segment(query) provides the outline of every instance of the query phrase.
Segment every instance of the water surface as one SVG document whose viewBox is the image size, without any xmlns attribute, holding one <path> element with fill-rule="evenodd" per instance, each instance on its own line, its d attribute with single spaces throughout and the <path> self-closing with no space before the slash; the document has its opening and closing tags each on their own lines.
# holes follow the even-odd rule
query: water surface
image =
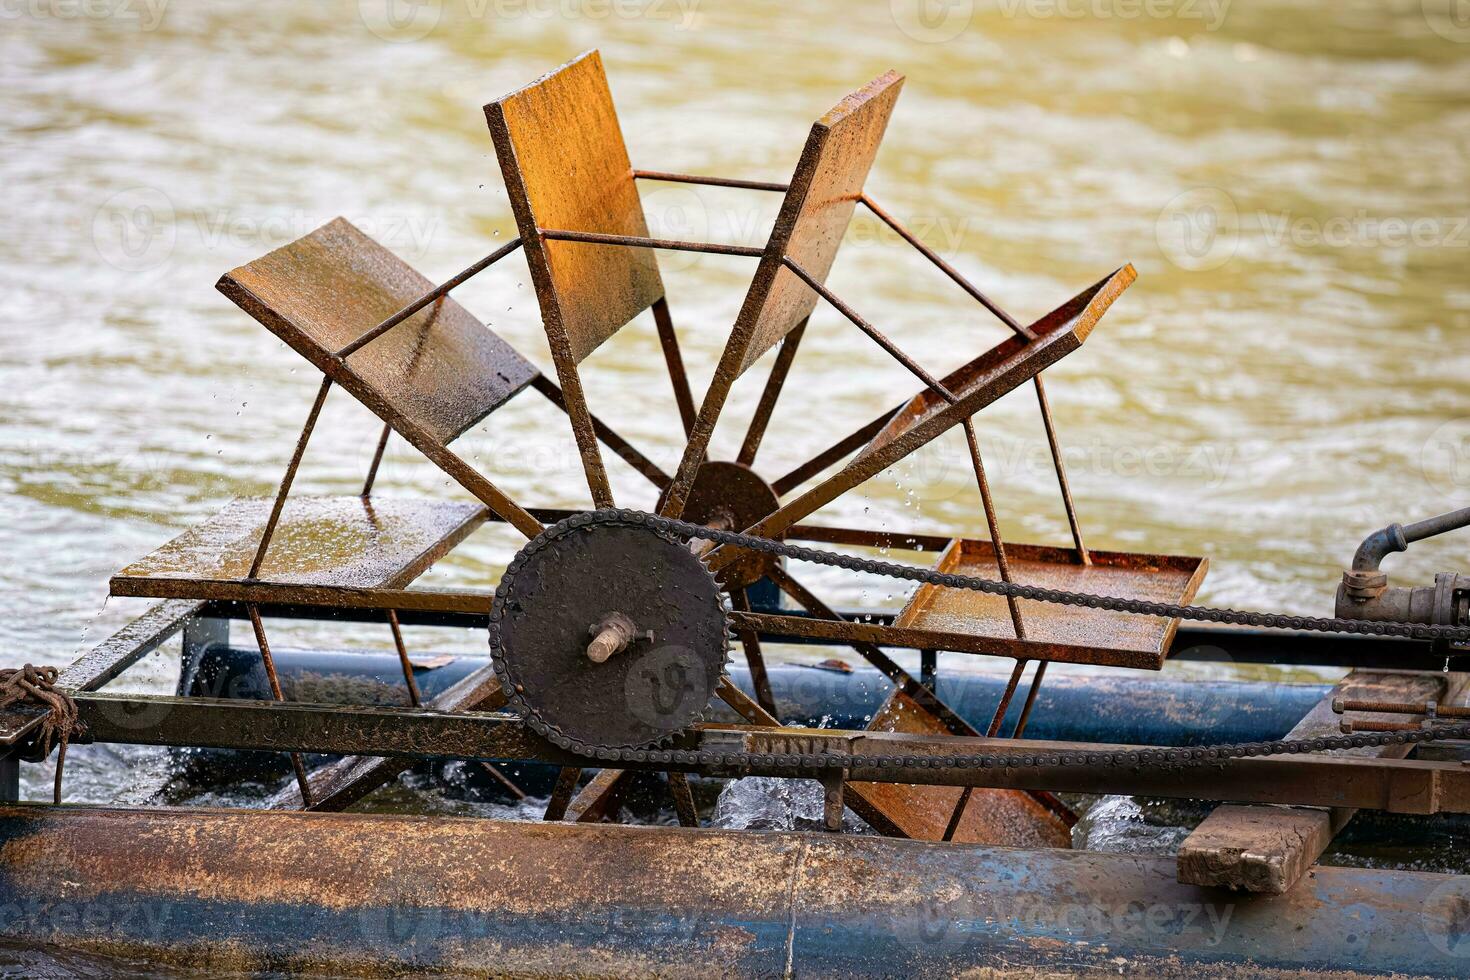
<svg viewBox="0 0 1470 980">
<path fill-rule="evenodd" d="M 1470 34 L 1436 1 L 1283 0 L 1177 5 L 1167 17 L 1129 17 L 1105 2 L 1075 19 L 1030 2 L 952 3 L 927 20 L 905 3 L 494 3 L 454 0 L 395 6 L 373 3 L 106 3 L 97 17 L 48 1 L 8 7 L 0 37 L 0 338 L 0 595 L 0 663 L 64 662 L 139 612 L 142 602 L 104 600 L 107 575 L 238 496 L 272 491 L 316 388 L 317 374 L 212 288 L 220 274 L 343 214 L 436 280 L 451 275 L 514 233 L 480 106 L 591 46 L 602 50 L 635 166 L 778 180 L 790 173 L 810 123 L 843 94 L 890 67 L 909 76 L 868 189 L 1021 320 L 1036 318 L 1128 260 L 1141 274 L 1082 349 L 1051 371 L 1049 389 L 1089 545 L 1211 557 L 1206 602 L 1325 615 L 1342 565 L 1367 530 L 1470 503 L 1470 104 Z M 959 365 L 1007 332 L 867 218 L 852 228 L 831 285 L 936 374 Z M 916 387 L 913 380 L 831 309 L 818 310 L 757 466 L 777 475 Z M 823 520 L 983 534 L 983 519 L 957 433 L 828 507 Z M 464 438 L 465 452 L 523 502 L 580 507 L 587 496 L 564 419 L 528 394 Z M 1064 544 L 1067 536 L 1031 392 L 1023 388 L 977 418 L 1008 539 Z M 650 320 L 641 317 L 583 365 L 593 409 L 668 467 L 678 458 L 677 417 Z M 663 273 L 697 387 L 707 380 L 752 271 L 745 258 L 665 256 Z M 774 214 L 772 195 L 649 184 L 644 199 L 656 233 L 761 244 Z M 297 481 L 301 492 L 356 492 L 379 430 L 367 411 L 335 392 Z M 518 257 L 461 290 L 460 301 L 546 370 L 551 367 L 525 267 Z M 142 792 L 147 751 L 78 752 L 70 798 L 104 801 Z M 484 588 L 516 544 L 504 529 L 481 531 L 424 581 Z M 396 439 L 378 481 L 383 495 L 463 495 Z M 1393 560 L 1394 575 L 1418 582 L 1463 563 L 1463 542 L 1446 538 Z M 806 576 L 837 602 L 894 605 L 903 596 L 886 585 L 815 570 Z M 713 454 L 733 456 L 765 374 L 759 367 L 738 386 Z M 384 631 L 294 627 L 281 641 L 384 646 Z M 171 689 L 176 658 L 159 654 L 127 676 L 135 690 Z M 613 464 L 620 504 L 648 506 L 653 492 L 635 473 Z M 481 635 L 437 636 L 412 642 L 480 650 Z M 27 795 L 45 793 L 41 771 L 27 773 Z"/>
</svg>

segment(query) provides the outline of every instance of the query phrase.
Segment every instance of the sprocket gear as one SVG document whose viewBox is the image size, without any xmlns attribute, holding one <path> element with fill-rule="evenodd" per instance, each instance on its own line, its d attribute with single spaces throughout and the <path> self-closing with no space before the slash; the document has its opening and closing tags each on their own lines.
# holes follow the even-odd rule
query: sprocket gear
<svg viewBox="0 0 1470 980">
<path fill-rule="evenodd" d="M 593 522 L 579 514 L 548 528 L 514 557 L 496 589 L 490 620 L 490 656 L 512 709 L 520 711 L 530 727 L 562 747 L 585 752 L 593 747 L 645 748 L 657 745 L 701 720 L 726 666 L 728 637 L 725 601 L 713 576 L 686 543 L 656 531 L 639 519 Z M 589 656 L 589 644 L 610 623 L 617 623 L 619 650 L 599 663 Z"/>
</svg>

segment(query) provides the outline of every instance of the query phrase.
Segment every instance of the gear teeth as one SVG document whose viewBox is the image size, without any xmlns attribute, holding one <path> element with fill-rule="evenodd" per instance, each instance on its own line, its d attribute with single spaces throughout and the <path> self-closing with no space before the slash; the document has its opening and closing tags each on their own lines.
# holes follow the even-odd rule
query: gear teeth
<svg viewBox="0 0 1470 980">
<path fill-rule="evenodd" d="M 571 736 L 543 718 L 522 694 L 516 692 L 515 676 L 506 657 L 499 624 L 504 617 L 505 597 L 510 595 L 515 578 L 524 568 L 529 558 L 560 540 L 584 529 L 605 526 L 628 526 L 648 529 L 667 542 L 681 546 L 685 543 L 679 536 L 681 523 L 634 511 L 604 509 L 571 515 L 545 529 L 521 548 L 508 564 L 497 587 L 490 615 L 489 643 L 492 667 L 507 696 L 507 705 L 520 714 L 522 722 L 534 732 L 564 750 L 604 761 L 615 761 L 629 754 L 661 749 L 694 726 L 704 722 L 709 704 L 713 701 L 720 674 L 716 674 L 709 697 L 683 729 L 665 733 L 648 742 L 624 745 L 606 745 L 593 743 Z M 730 662 L 733 631 L 729 619 L 729 600 L 705 562 L 702 558 L 696 563 L 707 575 L 711 588 L 719 599 L 723 625 L 719 633 L 724 643 L 720 662 L 727 667 Z"/>
</svg>

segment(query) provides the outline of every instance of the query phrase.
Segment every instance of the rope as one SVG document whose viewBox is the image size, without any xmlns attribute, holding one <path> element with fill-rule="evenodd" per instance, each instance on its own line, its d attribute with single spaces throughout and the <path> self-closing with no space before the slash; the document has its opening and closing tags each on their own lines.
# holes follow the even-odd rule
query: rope
<svg viewBox="0 0 1470 980">
<path fill-rule="evenodd" d="M 28 664 L 20 668 L 0 669 L 0 710 L 22 703 L 38 704 L 49 709 L 43 718 L 37 739 L 43 759 L 49 755 L 53 744 L 59 745 L 53 795 L 55 804 L 61 804 L 63 775 L 66 750 L 70 739 L 85 730 L 79 719 L 77 705 L 70 695 L 54 686 L 60 674 L 58 668 L 51 666 L 38 667 Z"/>
</svg>

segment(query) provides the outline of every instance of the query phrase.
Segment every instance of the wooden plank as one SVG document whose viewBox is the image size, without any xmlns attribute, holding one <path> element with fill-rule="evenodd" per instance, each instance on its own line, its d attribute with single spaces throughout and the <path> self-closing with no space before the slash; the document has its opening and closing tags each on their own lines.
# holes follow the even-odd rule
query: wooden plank
<svg viewBox="0 0 1470 980">
<path fill-rule="evenodd" d="M 543 240 L 539 229 L 566 230 L 647 238 L 649 232 L 599 52 L 591 50 L 523 88 L 485 106 L 485 112 L 558 369 L 577 364 L 625 324 L 664 295 L 653 249 Z"/>
<path fill-rule="evenodd" d="M 538 374 L 534 366 L 454 300 L 444 297 L 421 310 L 342 361 L 334 353 L 434 288 L 434 284 L 341 217 L 305 236 L 223 276 L 216 288 L 319 368 L 331 360 L 342 370 L 333 378 L 360 399 L 368 391 L 441 445 L 447 444 L 524 388 Z"/>
<path fill-rule="evenodd" d="M 1223 805 L 1211 813 L 1182 844 L 1177 859 L 1177 876 L 1181 883 L 1228 888 L 1266 894 L 1283 894 L 1301 880 L 1356 812 L 1353 808 L 1278 807 Z M 1336 715 L 1330 706 L 1336 697 L 1410 703 L 1459 698 L 1465 691 L 1470 674 L 1353 672 L 1341 681 L 1287 736 L 1297 739 L 1339 734 L 1342 719 L 1403 721 L 1405 717 L 1357 712 Z M 1391 745 L 1383 747 L 1341 750 L 1332 754 L 1401 759 L 1408 755 L 1413 745 Z"/>
<path fill-rule="evenodd" d="M 745 370 L 811 314 L 819 297 L 789 269 L 782 268 L 782 259 L 791 257 L 818 282 L 824 282 L 833 264 L 872 165 L 904 81 L 903 76 L 890 70 L 846 97 L 813 124 L 730 342 L 736 348 L 742 338 L 737 374 Z"/>
<path fill-rule="evenodd" d="M 998 789 L 973 789 L 951 840 L 957 843 L 975 843 L 1022 847 L 1071 848 L 1070 828 L 1059 816 L 1025 791 Z M 965 790 L 957 787 L 896 783 L 847 782 L 846 803 L 865 821 L 885 835 L 932 841 L 942 840 L 951 817 Z M 896 688 L 870 723 L 870 731 L 941 735 L 949 734 L 947 727 L 933 714 Z"/>
<path fill-rule="evenodd" d="M 747 531 L 760 536 L 778 537 L 791 526 L 914 452 L 1080 347 L 1105 311 L 1137 277 L 1132 265 L 1121 268 L 1033 326 L 1034 338 L 1010 337 L 973 362 L 968 382 L 952 392 L 959 400 L 950 404 L 929 391 L 916 397 L 869 444 L 841 469 L 791 501 Z M 717 550 L 709 560 L 716 571 L 735 557 Z M 675 477 L 676 489 L 684 467 Z M 677 516 L 672 509 L 665 507 L 670 516 Z"/>
<path fill-rule="evenodd" d="M 403 589 L 485 522 L 487 510 L 476 502 L 389 499 L 345 496 L 299 496 L 288 498 L 257 579 L 264 583 L 386 589 Z M 199 598 L 218 598 L 213 583 L 246 581 L 272 502 L 272 498 L 236 498 L 210 519 L 192 527 L 143 558 L 121 570 L 114 578 L 115 594 L 161 595 L 140 582 L 169 583 L 170 594 L 187 594 Z M 198 584 L 199 592 L 187 592 L 191 584 Z"/>
<path fill-rule="evenodd" d="M 677 470 L 659 511 L 666 516 L 679 518 L 733 384 L 750 365 L 809 316 L 819 296 L 784 263 L 793 258 L 817 283 L 825 281 L 869 172 L 904 79 L 891 70 L 850 95 L 814 123 L 756 271 L 704 397 Z"/>
<path fill-rule="evenodd" d="M 1011 581 L 1037 587 L 1182 605 L 1191 602 L 1208 569 L 1206 558 L 1136 553 L 1095 552 L 1090 563 L 1080 564 L 1073 549 L 1006 543 Z M 1028 641 L 1165 655 L 1170 648 L 1179 620 L 1018 599 Z M 1004 596 L 930 584 L 920 584 L 893 623 L 898 627 L 956 631 L 981 636 L 1008 638 L 1015 636 Z M 987 540 L 955 539 L 934 565 L 937 571 L 993 580 L 1001 579 L 993 544 Z"/>
</svg>

